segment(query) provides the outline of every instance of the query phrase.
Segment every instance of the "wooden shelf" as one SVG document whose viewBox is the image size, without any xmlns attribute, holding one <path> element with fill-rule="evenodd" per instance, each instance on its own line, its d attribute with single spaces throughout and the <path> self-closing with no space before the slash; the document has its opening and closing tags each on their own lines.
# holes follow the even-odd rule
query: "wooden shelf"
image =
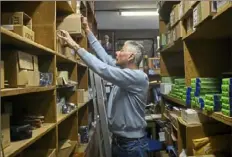
<svg viewBox="0 0 232 157">
<path fill-rule="evenodd" d="M 4 149 L 5 157 L 14 156 L 21 152 L 23 150 L 28 147 L 44 135 L 54 128 L 55 128 L 56 124 L 54 123 L 44 123 L 42 127 L 35 130 L 33 130 L 32 137 L 33 138 L 28 139 L 15 142 L 11 142 L 11 145 L 8 147 Z"/>
<path fill-rule="evenodd" d="M 57 53 L 55 51 L 37 43 L 23 37 L 2 27 L 1 28 L 1 44 L 4 45 L 11 45 L 12 48 L 12 45 L 17 48 L 29 50 L 31 51 L 26 51 L 29 53 L 38 55 L 39 54 L 53 54 Z"/>
<path fill-rule="evenodd" d="M 12 96 L 24 94 L 34 93 L 38 92 L 42 92 L 46 91 L 53 90 L 57 87 L 53 86 L 49 86 L 47 87 L 35 87 L 19 88 L 9 88 L 1 89 L 1 97 Z"/>
<path fill-rule="evenodd" d="M 59 124 L 65 120 L 72 115 L 76 113 L 77 113 L 77 108 L 75 109 L 69 113 L 67 114 L 62 114 L 57 116 L 57 124 Z"/>
<path fill-rule="evenodd" d="M 229 117 L 224 115 L 220 112 L 207 113 L 203 111 L 200 111 L 201 113 L 214 119 L 223 123 L 227 125 L 232 126 L 232 117 Z M 163 95 L 162 94 L 163 98 L 164 98 L 168 100 L 183 106 L 186 106 L 184 102 L 175 98 L 169 97 L 171 96 Z"/>
<path fill-rule="evenodd" d="M 78 111 L 80 109 L 89 103 L 92 99 L 89 99 L 87 102 L 83 103 L 78 103 Z"/>
<path fill-rule="evenodd" d="M 179 105 L 187 107 L 186 106 L 186 105 L 184 101 L 177 99 L 167 95 L 162 94 L 162 97 L 166 99 L 167 100 L 171 101 Z"/>
<path fill-rule="evenodd" d="M 74 13 L 74 11 L 72 7 L 69 3 L 68 1 L 56 1 L 57 5 L 56 3 L 56 8 L 58 13 L 62 13 L 65 14 L 63 13 L 70 14 Z"/>
<path fill-rule="evenodd" d="M 77 141 L 71 141 L 69 142 L 70 144 L 71 145 L 69 150 L 64 152 L 66 153 L 65 154 L 61 152 L 58 151 L 58 157 L 60 156 L 64 156 L 64 155 L 68 157 L 69 157 L 76 147 L 77 145 Z"/>
<path fill-rule="evenodd" d="M 57 63 L 77 63 L 77 61 L 73 59 L 69 58 L 66 56 L 62 54 L 57 52 L 56 54 L 57 58 Z"/>
<path fill-rule="evenodd" d="M 83 66 L 81 67 L 86 67 L 87 69 L 87 65 L 84 63 L 82 62 L 84 61 L 79 60 L 77 60 L 78 65 Z"/>
<path fill-rule="evenodd" d="M 232 22 L 228 22 L 231 18 L 232 20 L 232 6 L 230 5 L 229 5 L 215 15 L 199 24 L 195 31 L 194 31 L 183 38 L 184 40 L 195 39 L 214 39 L 227 38 L 232 37 L 232 29 L 231 31 L 232 26 Z"/>
<path fill-rule="evenodd" d="M 180 38 L 178 39 L 172 43 L 163 48 L 160 52 L 163 53 L 169 53 L 178 52 L 182 52 L 183 50 L 183 43 L 182 38 Z"/>
</svg>

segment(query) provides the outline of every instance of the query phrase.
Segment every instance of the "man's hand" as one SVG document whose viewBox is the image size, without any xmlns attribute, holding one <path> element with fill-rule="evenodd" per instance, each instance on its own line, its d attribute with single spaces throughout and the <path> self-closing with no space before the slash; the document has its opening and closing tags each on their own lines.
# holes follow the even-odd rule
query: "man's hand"
<svg viewBox="0 0 232 157">
<path fill-rule="evenodd" d="M 90 28 L 88 23 L 88 19 L 86 17 L 82 16 L 82 23 L 84 27 L 85 32 L 91 31 L 90 30 Z"/>
<path fill-rule="evenodd" d="M 67 45 L 69 47 L 75 50 L 81 49 L 80 48 L 80 47 L 72 38 L 68 32 L 64 30 L 63 30 L 58 31 L 62 33 L 56 35 L 58 36 L 58 37 L 64 41 Z"/>
</svg>

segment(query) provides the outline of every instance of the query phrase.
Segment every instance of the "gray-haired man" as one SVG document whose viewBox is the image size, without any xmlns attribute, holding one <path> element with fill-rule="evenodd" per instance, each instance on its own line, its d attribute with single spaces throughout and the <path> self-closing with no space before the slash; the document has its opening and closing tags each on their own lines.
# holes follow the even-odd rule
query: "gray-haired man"
<svg viewBox="0 0 232 157">
<path fill-rule="evenodd" d="M 88 52 L 73 41 L 68 32 L 62 31 L 65 35 L 64 37 L 59 36 L 60 38 L 65 40 L 69 46 L 75 50 L 88 67 L 104 79 L 114 84 L 114 86 L 110 95 L 107 108 L 107 112 L 109 124 L 109 130 L 113 133 L 112 142 L 112 151 L 113 157 L 145 157 L 148 146 L 145 130 L 146 126 L 145 115 L 145 108 L 148 88 L 149 84 L 147 75 L 142 71 L 138 69 L 140 63 L 143 57 L 144 50 L 143 46 L 134 41 L 127 41 L 121 50 L 116 52 L 116 61 L 109 56 L 90 30 L 88 26 L 87 18 L 84 18 L 83 23 L 85 27 L 89 42 L 96 53 L 98 58 Z M 120 67 L 116 67 L 117 64 Z"/>
</svg>

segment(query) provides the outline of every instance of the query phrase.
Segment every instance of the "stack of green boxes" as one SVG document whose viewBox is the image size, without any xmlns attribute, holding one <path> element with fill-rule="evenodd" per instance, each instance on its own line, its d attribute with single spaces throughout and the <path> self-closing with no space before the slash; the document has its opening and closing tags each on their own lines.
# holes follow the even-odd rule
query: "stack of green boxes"
<svg viewBox="0 0 232 157">
<path fill-rule="evenodd" d="M 205 100 L 206 100 L 205 96 L 209 94 L 213 95 L 216 94 L 220 94 L 221 90 L 220 91 L 221 83 L 220 79 L 216 78 L 192 78 L 191 81 L 191 86 L 192 90 L 191 95 L 191 103 L 193 107 L 198 107 L 196 108 L 204 109 L 205 104 Z M 209 103 L 207 100 L 207 105 L 212 105 L 210 101 Z"/>
<path fill-rule="evenodd" d="M 222 95 L 221 99 L 222 105 L 222 110 L 221 110 L 224 115 L 232 117 L 232 78 L 226 78 L 222 80 Z"/>
<path fill-rule="evenodd" d="M 205 95 L 204 106 L 204 110 L 210 112 L 216 112 L 221 111 L 221 94 L 207 94 Z"/>
<path fill-rule="evenodd" d="M 179 79 L 174 79 L 174 86 L 173 84 L 172 89 L 169 95 L 173 97 L 178 99 L 182 99 L 185 94 L 185 79 L 183 78 L 177 78 Z"/>
</svg>

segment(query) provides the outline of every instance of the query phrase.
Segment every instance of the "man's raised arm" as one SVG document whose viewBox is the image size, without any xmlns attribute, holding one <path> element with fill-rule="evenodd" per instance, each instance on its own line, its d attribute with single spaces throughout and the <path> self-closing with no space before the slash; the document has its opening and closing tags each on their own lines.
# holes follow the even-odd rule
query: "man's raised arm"
<svg viewBox="0 0 232 157">
<path fill-rule="evenodd" d="M 87 35 L 88 39 L 89 42 L 91 46 L 97 55 L 97 57 L 105 63 L 106 63 L 112 66 L 116 66 L 116 60 L 114 59 L 109 55 L 107 53 L 100 43 L 96 38 L 89 27 L 88 24 L 87 18 L 83 17 L 83 21 L 82 22 L 85 28 L 85 31 Z"/>
</svg>

